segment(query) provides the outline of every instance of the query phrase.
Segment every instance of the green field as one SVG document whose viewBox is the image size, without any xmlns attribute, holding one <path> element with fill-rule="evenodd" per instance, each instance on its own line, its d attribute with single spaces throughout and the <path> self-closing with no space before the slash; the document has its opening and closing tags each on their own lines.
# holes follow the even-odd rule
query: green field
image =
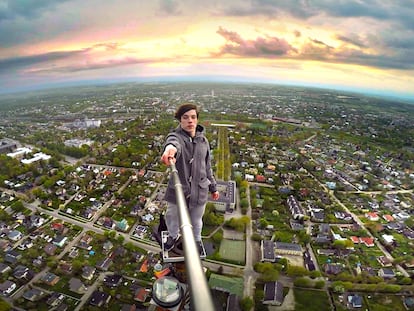
<svg viewBox="0 0 414 311">
<path fill-rule="evenodd" d="M 228 260 L 242 264 L 245 264 L 245 241 L 223 239 L 220 245 L 220 247 L 219 252 L 222 259 Z"/>
<path fill-rule="evenodd" d="M 295 309 L 297 311 L 316 311 L 331 310 L 328 294 L 324 291 L 320 291 L 301 289 L 295 288 L 294 290 L 295 302 L 296 300 Z"/>
</svg>

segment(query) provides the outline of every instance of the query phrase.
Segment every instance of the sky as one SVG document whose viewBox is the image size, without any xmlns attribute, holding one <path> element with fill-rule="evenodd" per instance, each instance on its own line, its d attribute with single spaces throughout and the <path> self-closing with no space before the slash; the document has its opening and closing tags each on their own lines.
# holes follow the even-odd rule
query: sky
<svg viewBox="0 0 414 311">
<path fill-rule="evenodd" d="M 322 87 L 404 97 L 414 99 L 414 0 L 408 0 L 150 0 L 0 0 L 0 93 L 13 92 L 59 85 L 109 81 L 173 80 L 178 79 L 201 80 L 246 81 Z"/>
</svg>

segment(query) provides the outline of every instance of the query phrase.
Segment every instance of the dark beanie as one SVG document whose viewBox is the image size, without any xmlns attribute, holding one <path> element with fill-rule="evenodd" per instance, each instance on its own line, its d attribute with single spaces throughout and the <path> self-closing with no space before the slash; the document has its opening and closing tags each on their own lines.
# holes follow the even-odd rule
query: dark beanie
<svg viewBox="0 0 414 311">
<path fill-rule="evenodd" d="M 195 104 L 187 103 L 179 106 L 176 111 L 174 117 L 178 120 L 180 121 L 183 114 L 184 114 L 190 110 L 196 110 L 197 114 L 197 119 L 199 114 L 198 108 Z"/>
</svg>

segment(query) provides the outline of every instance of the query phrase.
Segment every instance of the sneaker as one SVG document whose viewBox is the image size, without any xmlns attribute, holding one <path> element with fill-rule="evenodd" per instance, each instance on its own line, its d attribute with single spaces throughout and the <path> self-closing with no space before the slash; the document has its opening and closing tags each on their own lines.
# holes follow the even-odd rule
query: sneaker
<svg viewBox="0 0 414 311">
<path fill-rule="evenodd" d="M 176 242 L 178 239 L 178 237 L 174 239 L 172 237 L 168 236 L 167 240 L 164 244 L 164 250 L 168 252 L 168 251 L 172 250 L 175 246 Z"/>
</svg>

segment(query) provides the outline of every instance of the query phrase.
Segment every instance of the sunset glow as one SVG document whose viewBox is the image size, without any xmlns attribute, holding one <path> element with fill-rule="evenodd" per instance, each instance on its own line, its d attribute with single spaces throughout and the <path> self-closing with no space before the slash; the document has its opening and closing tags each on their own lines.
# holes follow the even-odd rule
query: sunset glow
<svg viewBox="0 0 414 311">
<path fill-rule="evenodd" d="M 240 1 L 205 1 L 165 0 L 142 4 L 125 0 L 106 2 L 92 0 L 42 1 L 29 4 L 22 0 L 4 0 L 0 6 L 0 92 L 16 91 L 66 82 L 119 79 L 123 78 L 144 80 L 148 78 L 205 77 L 220 79 L 224 77 L 231 77 L 264 82 L 343 88 L 350 90 L 369 90 L 376 93 L 414 97 L 414 22 L 414 3 L 408 2 L 403 6 L 394 1 L 266 1 L 262 0 Z"/>
</svg>

